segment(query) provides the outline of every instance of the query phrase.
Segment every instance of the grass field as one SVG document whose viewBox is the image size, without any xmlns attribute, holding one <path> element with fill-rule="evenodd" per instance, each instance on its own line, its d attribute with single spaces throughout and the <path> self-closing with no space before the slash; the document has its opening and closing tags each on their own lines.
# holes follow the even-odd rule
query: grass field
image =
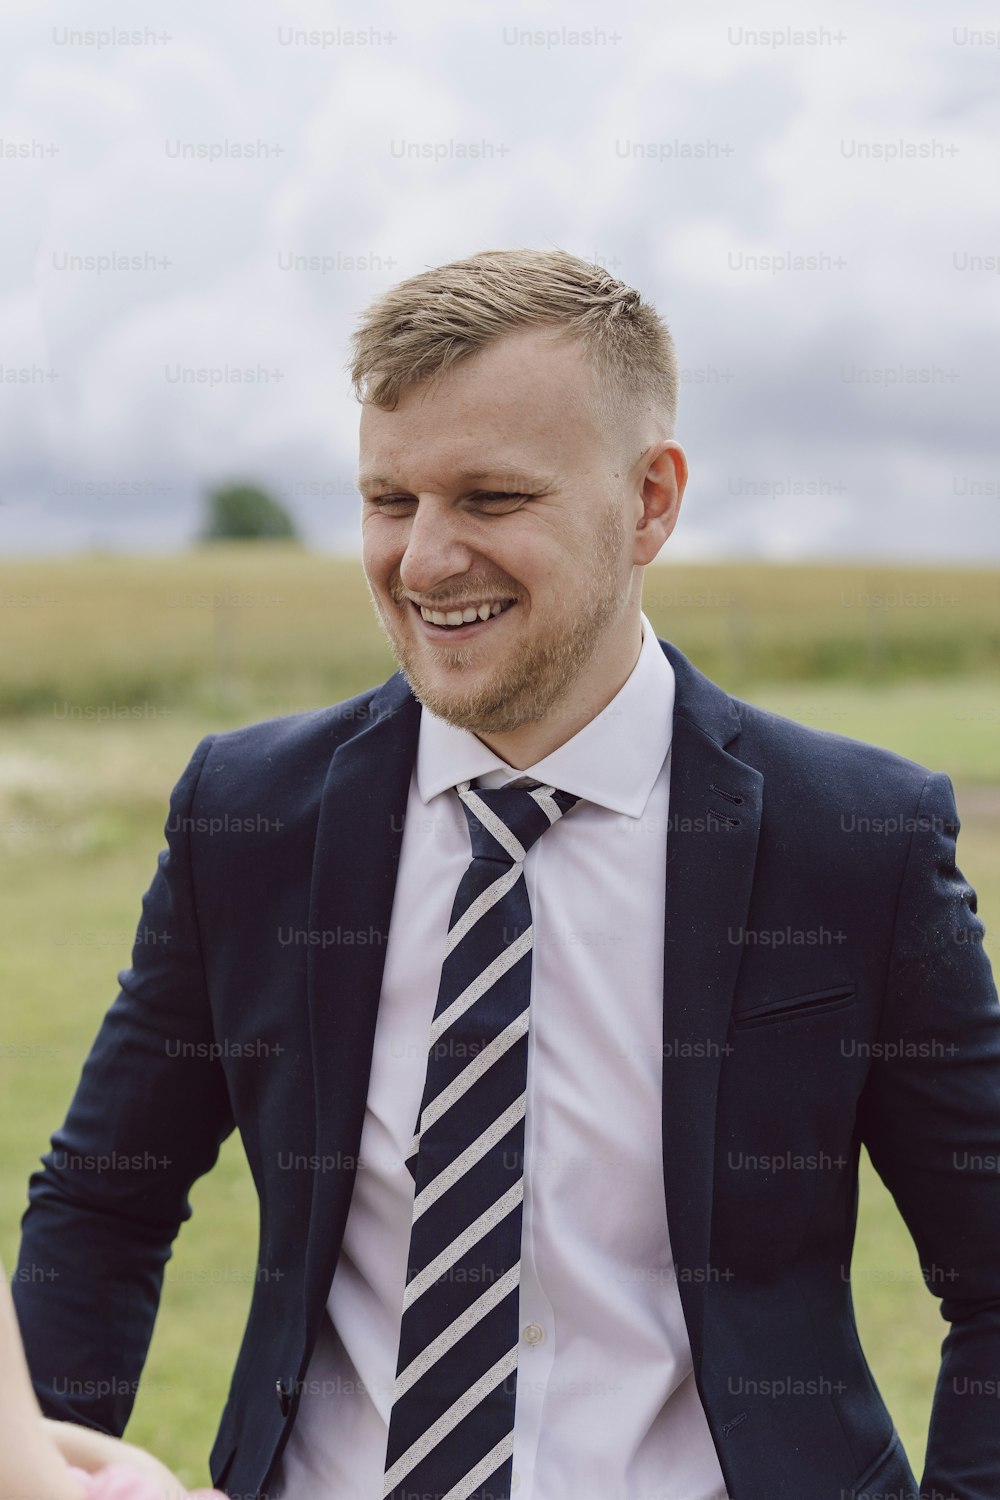
<svg viewBox="0 0 1000 1500">
<path fill-rule="evenodd" d="M 7 920 L 0 955 L 5 997 L 0 1042 L 0 1257 L 13 1270 L 27 1178 L 63 1115 L 87 1051 L 129 956 L 142 894 L 155 868 L 169 791 L 202 733 L 337 700 L 388 676 L 394 665 L 374 620 L 359 565 L 274 546 L 212 549 L 179 557 L 5 562 L 0 567 L 0 619 L 5 645 L 0 701 L 0 849 L 8 871 Z M 706 567 L 649 569 L 643 604 L 659 635 L 673 640 L 703 669 L 737 694 L 806 722 L 886 745 L 953 776 L 963 823 L 958 855 L 988 921 L 1000 908 L 1000 573 L 861 568 Z M 177 1241 L 148 1363 L 128 1436 L 166 1457 L 189 1484 L 208 1483 L 206 1462 L 245 1320 L 255 1264 L 257 1206 L 238 1140 L 230 1137 L 214 1171 L 193 1189 L 194 1216 Z M 944 1322 L 921 1281 L 916 1253 L 886 1192 L 866 1164 L 854 1288 L 862 1340 L 918 1472 Z"/>
</svg>

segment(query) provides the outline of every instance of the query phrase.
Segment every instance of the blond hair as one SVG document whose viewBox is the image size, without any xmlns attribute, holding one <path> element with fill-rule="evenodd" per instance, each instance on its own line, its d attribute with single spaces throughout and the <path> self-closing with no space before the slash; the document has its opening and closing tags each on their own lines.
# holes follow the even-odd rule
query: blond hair
<svg viewBox="0 0 1000 1500">
<path fill-rule="evenodd" d="M 601 267 L 562 250 L 486 250 L 408 278 L 387 290 L 366 310 L 352 338 L 353 354 L 348 366 L 357 400 L 394 411 L 403 387 L 438 376 L 510 331 L 551 325 L 558 336 L 579 339 L 594 373 L 593 404 L 597 420 L 616 433 L 631 414 L 652 412 L 660 419 L 663 437 L 673 436 L 680 376 L 673 341 L 664 320 L 640 294 Z"/>
</svg>

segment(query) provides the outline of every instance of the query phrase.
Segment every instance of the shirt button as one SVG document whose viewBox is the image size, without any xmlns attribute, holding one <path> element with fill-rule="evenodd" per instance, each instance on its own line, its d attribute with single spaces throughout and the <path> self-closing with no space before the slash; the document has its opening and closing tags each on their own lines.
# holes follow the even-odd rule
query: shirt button
<svg viewBox="0 0 1000 1500">
<path fill-rule="evenodd" d="M 516 1492 L 520 1487 L 521 1482 L 519 1473 L 517 1471 L 513 1471 L 511 1477 L 511 1488 L 512 1492 Z"/>
<path fill-rule="evenodd" d="M 533 1346 L 540 1344 L 544 1337 L 544 1330 L 536 1323 L 533 1322 L 526 1325 L 522 1332 L 523 1339 L 526 1343 Z"/>
</svg>

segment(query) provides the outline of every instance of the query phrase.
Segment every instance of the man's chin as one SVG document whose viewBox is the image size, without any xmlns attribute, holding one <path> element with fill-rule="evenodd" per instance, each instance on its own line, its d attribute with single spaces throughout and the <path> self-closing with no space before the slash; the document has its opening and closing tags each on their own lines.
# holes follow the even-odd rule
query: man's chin
<svg viewBox="0 0 1000 1500">
<path fill-rule="evenodd" d="M 425 708 L 436 716 L 454 725 L 480 735 L 507 733 L 522 727 L 527 720 L 525 715 L 512 708 L 513 693 L 484 683 L 480 691 L 470 693 L 468 688 L 449 687 L 446 683 L 431 680 L 425 672 L 414 670 L 409 662 L 401 662 L 400 667 L 414 695 Z"/>
<path fill-rule="evenodd" d="M 467 695 L 442 691 L 423 682 L 408 678 L 414 694 L 425 708 L 436 716 L 458 727 L 479 734 L 500 733 L 519 726 L 519 722 L 511 714 L 508 704 L 485 703 L 470 700 Z"/>
</svg>

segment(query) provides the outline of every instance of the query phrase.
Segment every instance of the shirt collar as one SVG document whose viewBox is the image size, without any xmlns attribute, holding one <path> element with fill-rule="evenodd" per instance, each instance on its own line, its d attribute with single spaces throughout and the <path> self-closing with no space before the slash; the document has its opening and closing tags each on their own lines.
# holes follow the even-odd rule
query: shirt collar
<svg viewBox="0 0 1000 1500">
<path fill-rule="evenodd" d="M 675 685 L 673 670 L 645 614 L 641 611 L 642 639 L 640 653 L 631 674 L 605 709 L 555 750 L 524 770 L 511 767 L 472 732 L 454 725 L 422 707 L 416 762 L 417 789 L 424 804 L 461 781 L 477 779 L 488 788 L 500 787 L 525 775 L 627 816 L 640 817 L 671 744 Z"/>
</svg>

